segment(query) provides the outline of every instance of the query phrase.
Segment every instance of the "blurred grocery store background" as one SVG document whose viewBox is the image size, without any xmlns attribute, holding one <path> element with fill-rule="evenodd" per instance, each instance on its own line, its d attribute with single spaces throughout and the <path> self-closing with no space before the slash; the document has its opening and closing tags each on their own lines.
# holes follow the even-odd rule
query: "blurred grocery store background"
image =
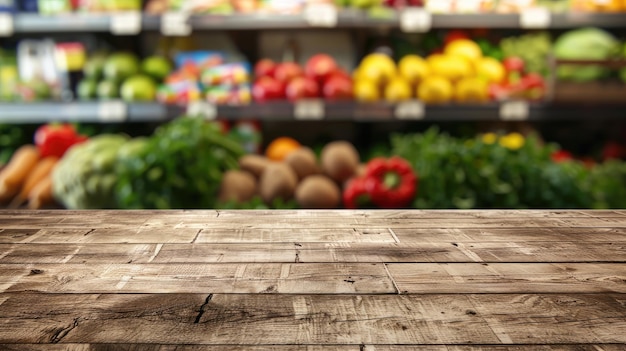
<svg viewBox="0 0 626 351">
<path fill-rule="evenodd" d="M 0 208 L 424 208 L 626 208 L 626 0 L 47 0 L 0 0 Z"/>
</svg>

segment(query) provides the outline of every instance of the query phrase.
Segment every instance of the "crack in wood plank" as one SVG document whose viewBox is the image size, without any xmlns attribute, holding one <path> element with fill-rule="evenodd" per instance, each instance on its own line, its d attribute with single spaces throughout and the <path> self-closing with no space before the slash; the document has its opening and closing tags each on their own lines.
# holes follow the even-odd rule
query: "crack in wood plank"
<svg viewBox="0 0 626 351">
<path fill-rule="evenodd" d="M 206 311 L 208 305 L 212 299 L 213 298 L 213 294 L 212 293 L 208 295 L 204 302 L 200 307 L 198 314 L 195 319 L 194 322 L 194 324 L 196 324 L 200 323 L 202 317 Z"/>
<path fill-rule="evenodd" d="M 383 263 L 383 266 L 393 286 L 396 291 L 397 294 L 401 294 L 401 292 L 394 278 L 391 274 L 389 270 L 388 271 L 387 263 Z"/>
<path fill-rule="evenodd" d="M 147 262 L 149 263 L 153 261 L 159 253 L 161 250 L 164 244 L 161 243 L 156 245 L 154 253 L 150 256 Z"/>
<path fill-rule="evenodd" d="M 73 323 L 68 326 L 64 328 L 60 328 L 56 331 L 53 334 L 50 339 L 51 344 L 52 343 L 58 343 L 64 338 L 75 328 L 79 325 L 79 321 L 80 317 L 76 317 L 78 318 L 74 318 Z"/>
<path fill-rule="evenodd" d="M 198 238 L 200 234 L 203 230 L 204 229 L 199 229 L 192 240 L 191 243 L 195 243 Z"/>
<path fill-rule="evenodd" d="M 395 241 L 396 243 L 400 243 L 400 241 L 396 234 L 392 228 L 388 228 L 388 230 L 390 233 L 392 237 Z"/>
</svg>

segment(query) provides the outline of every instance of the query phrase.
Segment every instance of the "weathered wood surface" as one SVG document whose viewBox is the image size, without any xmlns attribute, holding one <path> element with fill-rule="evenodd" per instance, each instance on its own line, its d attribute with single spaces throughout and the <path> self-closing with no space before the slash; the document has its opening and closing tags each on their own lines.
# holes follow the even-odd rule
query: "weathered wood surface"
<svg viewBox="0 0 626 351">
<path fill-rule="evenodd" d="M 211 351 L 224 350 L 475 351 L 622 351 L 626 350 L 626 211 L 535 211 L 38 211 L 0 211 L 0 350 L 106 350 Z"/>
</svg>

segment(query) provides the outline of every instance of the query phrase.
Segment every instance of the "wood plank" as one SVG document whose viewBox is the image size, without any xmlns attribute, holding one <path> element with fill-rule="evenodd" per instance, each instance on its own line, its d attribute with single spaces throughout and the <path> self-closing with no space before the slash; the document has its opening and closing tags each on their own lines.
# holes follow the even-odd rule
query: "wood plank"
<svg viewBox="0 0 626 351">
<path fill-rule="evenodd" d="M 0 263 L 8 264 L 29 263 L 145 263 L 152 262 L 164 244 L 34 244 L 0 244 Z"/>
<path fill-rule="evenodd" d="M 342 294 L 363 293 L 368 294 L 397 293 L 382 264 L 339 264 L 88 264 L 46 264 L 30 265 L 31 269 L 37 269 L 37 274 L 24 275 L 4 290 L 15 292 L 23 291 L 87 293 L 198 293 L 202 292 L 225 293 L 263 293 L 314 294 L 327 293 Z M 8 265 L 0 264 L 0 281 L 13 277 L 21 265 Z"/>
<path fill-rule="evenodd" d="M 402 351 L 406 350 L 427 351 L 624 351 L 626 345 L 590 344 L 562 345 L 525 345 L 489 346 L 478 345 L 464 346 L 442 345 L 315 345 L 265 345 L 261 346 L 251 345 L 185 345 L 133 344 L 0 344 L 0 349 L 7 351 L 21 351 L 25 349 L 33 351 L 149 351 L 278 351 L 330 351 L 335 350 L 358 351 Z"/>
<path fill-rule="evenodd" d="M 261 346 L 251 345 L 188 345 L 170 344 L 166 345 L 152 344 L 0 344 L 0 349 L 6 351 L 22 351 L 26 349 L 32 351 L 227 351 L 313 351 L 332 351 L 337 350 L 356 351 L 360 351 L 360 345 L 265 345 Z M 438 351 L 432 348 L 428 350 Z M 418 346 L 418 350 L 423 349 Z"/>
<path fill-rule="evenodd" d="M 225 229 L 202 229 L 199 234 L 195 242 L 198 243 L 245 243 L 270 242 L 275 243 L 296 242 L 300 243 L 305 242 L 360 242 L 393 243 L 397 242 L 387 227 L 379 228 L 375 227 L 363 228 L 317 228 L 305 226 L 294 228 L 247 228 L 233 225 L 229 228 Z"/>
<path fill-rule="evenodd" d="M 72 343 L 173 343 L 227 345 L 232 344 L 283 345 L 306 344 L 384 344 L 465 345 L 472 344 L 563 344 L 626 343 L 626 301 L 623 294 L 562 294 L 394 295 L 351 296 L 347 295 L 267 295 L 229 294 L 225 295 L 175 294 L 129 294 L 79 295 L 22 293 L 5 295 L 9 298 L 0 306 L 0 343 L 42 343 L 54 341 Z M 558 330 L 546 327 L 547 323 L 558 323 Z"/>
<path fill-rule="evenodd" d="M 455 346 L 451 345 L 441 346 L 428 346 L 406 345 L 365 345 L 362 351 L 401 351 L 418 350 L 449 351 L 625 351 L 626 345 L 594 344 L 577 344 L 575 345 L 505 345 L 497 346 L 491 345 L 487 346 L 479 345 L 469 345 Z"/>
<path fill-rule="evenodd" d="M 526 227 L 626 227 L 626 216 L 624 211 L 612 211 L 613 215 L 579 211 L 468 211 L 464 212 L 446 211 L 362 211 L 358 212 L 348 211 L 257 211 L 199 211 L 195 212 L 137 211 L 128 212 L 120 211 L 61 211 L 57 210 L 43 211 L 5 211 L 0 211 L 0 229 L 58 228 L 73 229 L 91 228 L 134 228 L 143 226 L 152 227 L 156 226 L 163 227 L 209 229 L 227 229 L 236 226 L 263 229 L 271 227 L 294 228 L 305 226 L 311 228 L 331 228 L 364 227 L 383 224 L 395 228 L 434 228 L 445 227 L 449 228 Z"/>
<path fill-rule="evenodd" d="M 26 240 L 33 235 L 37 233 L 40 229 L 0 229 L 0 243 L 13 243 L 22 242 Z"/>
<path fill-rule="evenodd" d="M 467 263 L 461 264 L 453 263 L 393 264 L 387 264 L 388 270 L 401 293 L 561 293 L 565 292 L 582 293 L 617 292 L 626 293 L 626 264 L 618 264 L 604 263 L 600 264 L 584 263 L 567 263 L 559 264 L 537 263 L 495 263 L 487 264 Z"/>
<path fill-rule="evenodd" d="M 441 242 L 457 243 L 480 242 L 566 242 L 571 241 L 591 243 L 606 242 L 611 242 L 620 243 L 626 242 L 626 228 L 495 228 L 473 229 L 448 228 L 428 229 L 420 229 L 394 228 L 393 231 L 400 243 Z"/>
<path fill-rule="evenodd" d="M 167 228 L 151 229 L 133 228 L 135 229 L 115 228 L 111 229 L 103 228 L 96 229 L 42 229 L 37 233 L 29 238 L 29 242 L 36 243 L 90 243 L 94 244 L 117 243 L 142 243 L 146 244 L 155 243 L 190 243 L 197 237 L 199 230 L 186 228 L 177 229 Z"/>
<path fill-rule="evenodd" d="M 327 243 L 302 243 L 221 244 L 217 243 L 188 245 L 180 244 L 165 244 L 155 258 L 154 263 L 249 262 L 293 262 L 295 252 L 300 263 L 347 262 L 410 262 L 414 263 L 433 262 L 603 262 L 626 262 L 626 243 L 603 243 L 563 242 L 472 242 L 452 244 L 447 242 L 439 243 Z"/>
<path fill-rule="evenodd" d="M 435 262 L 446 263 L 479 262 L 483 263 L 512 262 L 626 262 L 626 242 L 601 242 L 597 243 L 581 242 L 469 242 L 452 244 L 447 242 L 437 243 L 426 242 L 420 243 L 286 243 L 252 243 L 168 244 L 0 244 L 0 263 L 10 264 L 27 263 L 219 263 L 326 263 L 348 262 L 371 263 L 416 263 Z"/>
</svg>

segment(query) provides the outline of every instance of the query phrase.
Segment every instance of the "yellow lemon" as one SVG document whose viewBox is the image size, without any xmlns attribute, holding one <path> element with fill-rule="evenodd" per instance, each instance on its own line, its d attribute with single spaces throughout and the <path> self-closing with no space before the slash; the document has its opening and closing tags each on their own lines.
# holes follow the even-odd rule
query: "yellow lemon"
<svg viewBox="0 0 626 351">
<path fill-rule="evenodd" d="M 474 62 L 481 58 L 483 55 L 482 51 L 479 45 L 473 41 L 468 39 L 459 39 L 451 42 L 445 46 L 444 50 L 444 54 L 449 55 L 455 56 L 459 56 L 463 57 L 467 59 L 471 62 Z"/>
<path fill-rule="evenodd" d="M 434 104 L 438 104 L 447 102 L 451 100 L 453 93 L 453 87 L 449 80 L 443 77 L 437 76 L 429 76 L 422 81 L 417 90 L 417 97 L 425 103 Z"/>
<path fill-rule="evenodd" d="M 414 85 L 418 84 L 429 74 L 430 70 L 428 65 L 426 61 L 422 57 L 415 55 L 406 55 L 399 61 L 398 66 L 399 72 L 402 77 L 407 80 L 410 84 Z"/>
<path fill-rule="evenodd" d="M 354 98 L 358 101 L 365 102 L 369 102 L 378 101 L 380 98 L 380 91 L 378 86 L 373 82 L 369 80 L 361 79 L 354 82 L 353 89 Z"/>
<path fill-rule="evenodd" d="M 367 79 L 372 81 L 378 85 L 383 85 L 390 81 L 396 74 L 397 68 L 395 62 L 387 55 L 380 53 L 373 53 L 366 56 L 362 61 L 358 69 L 359 78 Z"/>
<path fill-rule="evenodd" d="M 388 102 L 397 102 L 406 100 L 410 99 L 412 95 L 412 91 L 411 86 L 407 80 L 401 77 L 396 77 L 390 81 L 387 85 L 384 90 L 384 94 L 385 98 Z"/>
<path fill-rule="evenodd" d="M 427 60 L 430 70 L 430 74 L 443 77 L 453 82 L 457 81 L 463 78 L 471 76 L 474 74 L 473 69 L 469 61 L 463 57 L 447 55 L 436 54 L 430 56 Z"/>
<path fill-rule="evenodd" d="M 464 78 L 457 82 L 455 86 L 454 93 L 455 100 L 458 102 L 484 102 L 488 101 L 488 84 L 486 80 L 476 77 L 467 77 L 469 78 Z"/>
<path fill-rule="evenodd" d="M 494 58 L 490 57 L 484 57 L 475 62 L 475 72 L 478 77 L 486 79 L 489 83 L 499 83 L 503 81 L 505 77 L 506 73 L 505 69 L 501 62 Z"/>
</svg>

